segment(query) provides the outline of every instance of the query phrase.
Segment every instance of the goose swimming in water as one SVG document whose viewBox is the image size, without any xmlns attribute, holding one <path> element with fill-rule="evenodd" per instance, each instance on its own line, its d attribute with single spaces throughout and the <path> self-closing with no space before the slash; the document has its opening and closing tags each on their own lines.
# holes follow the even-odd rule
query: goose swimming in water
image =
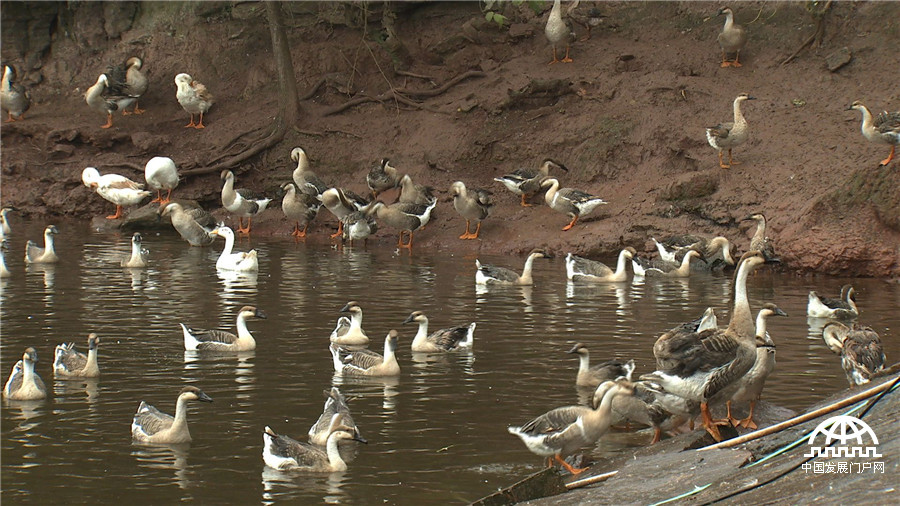
<svg viewBox="0 0 900 506">
<path fill-rule="evenodd" d="M 100 376 L 100 371 L 97 360 L 98 356 L 98 347 L 101 339 L 94 333 L 88 334 L 88 354 L 86 355 L 76 350 L 75 345 L 73 342 L 57 345 L 55 349 L 53 367 L 54 375 L 59 378 L 92 378 Z"/>
<path fill-rule="evenodd" d="M 32 241 L 27 241 L 25 249 L 25 256 L 24 260 L 26 264 L 51 263 L 57 263 L 59 259 L 55 252 L 54 245 L 54 241 L 53 237 L 59 233 L 57 228 L 53 225 L 49 225 L 44 230 L 44 247 L 42 248 Z"/>
<path fill-rule="evenodd" d="M 11 277 L 11 273 L 8 269 L 5 262 L 5 253 L 8 249 L 7 241 L 4 238 L 0 243 L 0 278 L 6 278 Z"/>
<path fill-rule="evenodd" d="M 13 207 L 3 207 L 0 211 L 0 240 L 2 240 L 9 235 L 13 232 L 9 223 L 8 214 L 17 209 Z"/>
<path fill-rule="evenodd" d="M 366 333 L 362 328 L 363 311 L 360 305 L 355 301 L 349 301 L 339 312 L 351 314 L 349 318 L 343 316 L 339 319 L 336 327 L 330 336 L 330 341 L 338 345 L 355 346 L 367 346 L 370 341 Z"/>
<path fill-rule="evenodd" d="M 13 400 L 33 400 L 44 399 L 46 396 L 46 388 L 44 383 L 38 374 L 34 371 L 34 366 L 38 359 L 36 350 L 32 347 L 27 347 L 22 358 L 14 366 L 3 390 L 3 395 L 6 399 Z"/>
<path fill-rule="evenodd" d="M 429 334 L 428 329 L 429 320 L 423 311 L 414 311 L 401 323 L 418 323 L 418 330 L 411 344 L 411 351 L 423 353 L 446 352 L 461 349 L 467 349 L 473 346 L 475 322 L 462 326 L 458 326 L 437 330 Z"/>
<path fill-rule="evenodd" d="M 583 343 L 577 343 L 566 353 L 579 355 L 579 366 L 576 378 L 576 385 L 580 387 L 586 387 L 595 388 L 605 381 L 610 381 L 622 377 L 630 378 L 635 367 L 634 360 L 623 362 L 619 360 L 610 360 L 606 362 L 592 366 L 590 364 L 590 356 L 588 348 Z"/>
<path fill-rule="evenodd" d="M 558 168 L 568 173 L 568 169 L 560 163 L 548 158 L 537 168 L 521 168 L 517 169 L 511 173 L 494 179 L 502 184 L 508 189 L 514 193 L 521 196 L 521 207 L 532 207 L 534 204 L 527 203 L 526 199 L 532 196 L 540 191 L 543 180 L 548 177 L 550 168 Z"/>
<path fill-rule="evenodd" d="M 575 224 L 579 217 L 588 215 L 601 205 L 607 204 L 607 202 L 601 198 L 573 188 L 559 188 L 559 181 L 554 178 L 547 178 L 541 184 L 541 188 L 546 188 L 545 199 L 546 204 L 552 209 L 571 217 L 571 221 L 561 230 L 566 231 L 572 228 Z"/>
<path fill-rule="evenodd" d="M 331 433 L 331 421 L 335 415 L 340 415 L 342 424 L 350 429 L 352 433 L 358 437 L 360 442 L 365 442 L 360 433 L 353 419 L 345 398 L 337 387 L 333 387 L 329 390 L 324 390 L 325 398 L 326 398 L 322 413 L 315 423 L 309 429 L 308 434 L 310 443 L 321 446 L 326 446 L 328 437 Z"/>
<path fill-rule="evenodd" d="M 253 306 L 244 306 L 239 311 L 236 320 L 237 334 L 219 330 L 211 330 L 193 329 L 183 324 L 180 324 L 183 331 L 185 350 L 211 351 L 220 352 L 237 352 L 254 350 L 257 342 L 248 330 L 246 320 L 250 318 L 256 318 L 267 319 L 267 314 Z"/>
<path fill-rule="evenodd" d="M 92 189 L 104 199 L 116 205 L 116 213 L 105 218 L 110 219 L 117 219 L 121 217 L 123 206 L 132 206 L 137 205 L 146 198 L 152 195 L 149 191 L 143 190 L 144 185 L 117 174 L 106 174 L 102 176 L 95 167 L 86 167 L 82 173 L 82 180 L 84 185 Z"/>
<path fill-rule="evenodd" d="M 886 358 L 879 335 L 870 327 L 857 324 L 848 325 L 838 322 L 832 322 L 823 327 L 823 338 L 827 346 L 835 353 L 840 354 L 842 367 L 851 386 L 868 383 L 875 375 L 883 370 Z"/>
<path fill-rule="evenodd" d="M 398 334 L 396 330 L 391 330 L 385 338 L 384 351 L 383 355 L 367 349 L 348 351 L 335 344 L 330 345 L 330 349 L 336 374 L 344 376 L 366 376 L 375 377 L 400 376 L 400 368 L 395 353 L 397 348 Z"/>
<path fill-rule="evenodd" d="M 633 259 L 636 254 L 636 250 L 628 246 L 619 253 L 615 272 L 610 268 L 601 262 L 588 259 L 574 255 L 570 252 L 566 257 L 566 265 L 567 279 L 571 281 L 600 282 L 619 282 L 627 280 L 628 274 L 626 269 L 627 261 Z"/>
<path fill-rule="evenodd" d="M 287 436 L 275 433 L 270 427 L 266 426 L 263 435 L 264 448 L 262 453 L 264 462 L 270 467 L 278 470 L 289 471 L 324 472 L 341 472 L 347 470 L 347 465 L 340 455 L 338 444 L 341 440 L 349 439 L 366 442 L 342 422 L 342 415 L 338 413 L 332 416 L 329 432 L 324 449 L 309 443 L 297 441 Z"/>
<path fill-rule="evenodd" d="M 685 253 L 680 265 L 676 264 L 669 264 L 664 262 L 658 263 L 649 262 L 645 259 L 640 257 L 634 257 L 632 260 L 632 265 L 635 276 L 658 277 L 685 278 L 690 276 L 692 260 L 701 256 L 699 252 L 695 250 L 690 250 Z"/>
<path fill-rule="evenodd" d="M 861 112 L 862 116 L 861 132 L 864 137 L 871 142 L 891 145 L 891 150 L 887 158 L 880 162 L 878 166 L 886 166 L 894 159 L 897 146 L 900 145 L 900 111 L 894 112 L 889 112 L 885 111 L 874 117 L 866 106 L 859 101 L 854 101 L 847 110 L 857 110 Z"/>
<path fill-rule="evenodd" d="M 481 264 L 476 258 L 476 268 L 475 281 L 477 285 L 533 285 L 532 273 L 533 261 L 538 258 L 553 258 L 550 254 L 541 249 L 535 249 L 531 251 L 526 259 L 523 270 L 521 275 L 507 268 L 486 264 Z"/>
<path fill-rule="evenodd" d="M 809 291 L 807 310 L 808 317 L 825 318 L 851 319 L 857 317 L 859 313 L 855 300 L 855 289 L 849 284 L 843 286 L 841 290 L 840 299 L 833 299 L 825 297 L 821 297 L 814 291 Z"/>
<path fill-rule="evenodd" d="M 235 240 L 234 232 L 228 226 L 220 226 L 209 232 L 211 235 L 225 238 L 225 246 L 222 251 L 216 262 L 216 269 L 243 272 L 258 272 L 259 268 L 258 263 L 258 253 L 254 248 L 248 252 L 232 252 Z"/>
<path fill-rule="evenodd" d="M 130 257 L 121 261 L 121 266 L 128 268 L 142 268 L 147 267 L 147 263 L 149 252 L 148 250 L 142 247 L 142 237 L 140 233 L 136 232 L 133 235 L 131 242 L 131 253 Z"/>
<path fill-rule="evenodd" d="M 741 102 L 748 100 L 755 100 L 755 98 L 745 93 L 742 93 L 736 97 L 733 103 L 733 121 L 720 123 L 715 126 L 706 128 L 706 134 L 709 145 L 718 151 L 719 163 L 721 168 L 726 169 L 741 163 L 733 160 L 732 155 L 732 149 L 742 144 L 748 140 L 749 136 L 749 129 L 748 124 L 741 111 Z M 723 158 L 725 149 L 727 150 L 729 159 L 727 165 Z"/>
<path fill-rule="evenodd" d="M 227 211 L 239 217 L 239 224 L 238 233 L 250 234 L 252 217 L 263 212 L 272 199 L 268 198 L 245 189 L 234 189 L 234 173 L 228 170 L 224 170 L 221 174 L 221 179 L 225 181 L 221 191 L 221 198 L 223 205 Z M 247 228 L 243 228 L 243 219 L 245 216 L 248 220 Z"/>
<path fill-rule="evenodd" d="M 189 401 L 196 400 L 203 402 L 213 402 L 212 398 L 196 387 L 186 386 L 180 392 L 176 402 L 175 416 L 164 413 L 142 400 L 134 416 L 131 428 L 133 440 L 142 443 L 176 444 L 183 443 L 188 443 L 192 440 L 187 423 L 187 405 Z"/>
</svg>

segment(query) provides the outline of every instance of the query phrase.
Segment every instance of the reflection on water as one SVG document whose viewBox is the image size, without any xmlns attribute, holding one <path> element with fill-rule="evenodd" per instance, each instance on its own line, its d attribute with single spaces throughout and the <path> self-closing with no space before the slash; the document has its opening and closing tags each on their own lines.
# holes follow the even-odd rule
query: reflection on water
<svg viewBox="0 0 900 506">
<path fill-rule="evenodd" d="M 474 257 L 358 248 L 316 247 L 289 239 L 249 240 L 241 249 L 257 248 L 261 257 L 258 276 L 215 271 L 219 248 L 190 248 L 173 233 L 145 233 L 144 245 L 152 252 L 148 269 L 123 269 L 118 263 L 130 251 L 130 235 L 97 235 L 67 224 L 58 238 L 59 265 L 25 267 L 19 257 L 6 256 L 13 277 L 0 281 L 0 371 L 7 374 L 26 346 L 35 346 L 42 360 L 36 366 L 51 392 L 45 401 L 4 402 L 1 416 L 3 500 L 47 504 L 60 500 L 53 488 L 61 486 L 84 502 L 119 500 L 160 505 L 186 501 L 210 504 L 265 502 L 446 504 L 476 499 L 544 465 L 505 429 L 554 407 L 586 401 L 590 393 L 574 388 L 578 359 L 566 353 L 577 340 L 590 347 L 592 361 L 635 358 L 638 375 L 653 367 L 652 345 L 659 334 L 714 307 L 722 324 L 729 320 L 730 277 L 702 274 L 686 280 L 646 279 L 599 285 L 567 283 L 562 258 L 534 263 L 534 287 L 474 286 Z M 834 294 L 848 281 L 856 287 L 862 322 L 881 333 L 890 362 L 900 356 L 900 341 L 892 336 L 900 326 L 900 286 L 877 280 L 793 277 L 762 270 L 748 282 L 752 307 L 773 300 L 791 316 L 770 322 L 770 332 L 777 345 L 777 366 L 763 397 L 796 410 L 847 386 L 838 358 L 823 345 L 820 334 L 826 321 L 805 318 L 808 290 Z M 266 424 L 301 441 L 322 410 L 322 390 L 339 385 L 369 445 L 347 445 L 349 469 L 343 473 L 286 473 L 266 468 L 262 460 L 262 432 Z M 341 307 L 354 299 L 364 308 L 364 325 L 380 353 L 382 338 L 391 328 L 400 331 L 398 355 L 402 373 L 398 378 L 348 378 L 335 376 L 327 341 Z M 132 445 L 129 425 L 141 399 L 171 414 L 178 391 L 187 384 L 202 388 L 215 402 L 189 404 L 188 421 L 194 442 L 182 448 Z M 184 351 L 179 323 L 234 332 L 236 310 L 245 305 L 259 306 L 269 317 L 248 324 L 258 343 L 254 352 L 219 355 Z M 416 309 L 429 315 L 432 330 L 477 321 L 474 350 L 447 354 L 413 354 L 408 350 L 417 327 L 401 324 Z M 52 351 L 58 342 L 80 341 L 90 331 L 101 336 L 99 380 L 55 381 L 51 373 Z M 650 440 L 649 432 L 611 432 L 592 453 L 625 452 Z M 40 234 L 43 224 L 24 224 L 10 239 L 10 251 L 24 250 L 24 237 Z M 479 255 L 484 263 L 517 264 L 508 258 Z"/>
</svg>

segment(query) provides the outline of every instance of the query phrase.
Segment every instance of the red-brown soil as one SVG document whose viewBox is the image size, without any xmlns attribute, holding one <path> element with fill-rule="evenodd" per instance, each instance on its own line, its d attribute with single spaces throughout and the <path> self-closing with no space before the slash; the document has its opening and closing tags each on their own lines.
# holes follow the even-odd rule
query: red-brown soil
<svg viewBox="0 0 900 506">
<path fill-rule="evenodd" d="M 890 147 L 867 142 L 860 133 L 860 113 L 845 108 L 858 99 L 874 110 L 897 108 L 900 101 L 896 48 L 900 46 L 900 5 L 887 2 L 836 2 L 825 22 L 824 47 L 804 49 L 791 63 L 781 65 L 816 29 L 804 3 L 744 2 L 735 5 L 737 20 L 751 32 L 740 68 L 721 68 L 716 37 L 723 23 L 715 3 L 599 3 L 606 17 L 591 39 L 572 45 L 573 63 L 547 65 L 552 53 L 542 31 L 551 3 L 537 15 L 525 4 L 506 3 L 504 28 L 485 21 L 478 3 L 396 4 L 396 30 L 412 57 L 406 70 L 427 79 L 399 75 L 382 43 L 382 5 L 289 3 L 285 17 L 300 95 L 325 78 L 325 84 L 301 104 L 301 119 L 280 144 L 235 169 L 238 185 L 276 195 L 279 185 L 291 179 L 290 149 L 299 145 L 309 153 L 314 171 L 327 180 L 365 194 L 365 173 L 383 156 L 418 182 L 438 188 L 441 199 L 433 223 L 415 236 L 414 250 L 517 253 L 540 245 L 556 251 L 608 256 L 627 244 L 647 251 L 650 237 L 686 233 L 727 236 L 745 250 L 754 229 L 741 219 L 756 211 L 768 215 L 771 238 L 786 268 L 799 272 L 890 277 L 900 276 L 900 160 L 879 168 Z M 88 218 L 109 213 L 111 206 L 79 183 L 86 165 L 140 179 L 144 162 L 154 155 L 171 156 L 183 171 L 207 167 L 240 132 L 269 128 L 278 111 L 278 89 L 269 33 L 262 3 L 124 3 L 46 4 L 26 9 L 3 2 L 3 59 L 17 65 L 34 101 L 26 120 L 2 126 L 2 201 L 30 219 Z M 561 183 L 602 196 L 610 203 L 565 233 L 566 217 L 543 205 L 525 208 L 493 178 L 523 166 L 537 166 L 548 156 L 571 168 Z M 101 130 L 104 118 L 87 108 L 82 95 L 107 65 L 142 55 L 152 86 L 139 103 L 148 111 L 141 116 L 116 116 L 113 129 Z M 742 91 L 758 97 L 744 106 L 752 138 L 733 153 L 742 164 L 719 169 L 716 153 L 706 142 L 704 128 L 731 119 L 731 101 Z M 496 204 L 477 241 L 460 241 L 465 222 L 453 210 L 447 190 L 454 180 L 493 190 Z M 175 99 L 174 75 L 187 71 L 217 96 L 204 130 L 183 129 L 189 118 Z M 421 102 L 421 110 L 393 100 L 363 104 L 330 116 L 323 113 L 361 94 L 375 96 L 394 88 L 430 90 L 469 70 L 484 72 Z M 221 212 L 219 174 L 185 177 L 175 194 Z M 291 229 L 277 202 L 254 222 L 254 236 L 288 236 Z M 306 241 L 325 243 L 336 222 L 324 209 Z M 552 93 L 512 100 L 512 93 L 554 79 L 563 81 Z M 853 59 L 834 73 L 826 69 L 826 57 L 845 46 Z M 369 248 L 394 247 L 396 234 L 385 228 L 369 241 Z M 34 33 L 51 33 L 43 46 Z"/>
</svg>

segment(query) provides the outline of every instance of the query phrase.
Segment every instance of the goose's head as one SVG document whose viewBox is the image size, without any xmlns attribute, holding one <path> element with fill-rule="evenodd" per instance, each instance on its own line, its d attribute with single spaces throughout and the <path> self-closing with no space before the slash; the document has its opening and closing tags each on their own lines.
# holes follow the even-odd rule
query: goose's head
<svg viewBox="0 0 900 506">
<path fill-rule="evenodd" d="M 12 66 L 4 64 L 3 79 L 6 82 L 12 83 L 15 79 L 16 73 L 15 75 L 15 70 Z"/>
<path fill-rule="evenodd" d="M 766 259 L 762 252 L 753 250 L 755 251 L 749 251 L 743 254 L 740 259 L 738 263 L 739 267 L 745 265 L 749 268 L 754 268 L 765 263 Z M 734 274 L 737 275 L 737 272 Z"/>
<path fill-rule="evenodd" d="M 849 110 L 861 110 L 866 109 L 866 108 L 861 101 L 857 100 L 856 100 L 846 109 Z"/>
<path fill-rule="evenodd" d="M 105 74 L 101 74 L 98 78 L 96 84 L 97 85 L 102 85 L 105 87 L 109 87 L 109 79 L 107 75 Z"/>
<path fill-rule="evenodd" d="M 307 156 L 304 150 L 300 147 L 295 147 L 291 152 L 290 156 L 292 161 L 296 162 L 300 162 L 301 157 L 306 160 Z"/>
<path fill-rule="evenodd" d="M 590 354 L 586 346 L 582 343 L 577 343 L 566 353 L 573 354 L 577 354 L 581 356 L 586 356 Z"/>
<path fill-rule="evenodd" d="M 766 319 L 772 316 L 781 316 L 786 317 L 789 315 L 785 312 L 774 303 L 765 303 L 758 314 L 758 319 Z M 756 335 L 756 346 L 774 346 L 774 343 L 766 332 L 764 336 Z"/>
<path fill-rule="evenodd" d="M 553 258 L 553 255 L 549 252 L 543 249 L 538 248 L 533 250 L 529 253 L 529 257 L 534 258 Z"/>
<path fill-rule="evenodd" d="M 193 81 L 192 77 L 188 74 L 184 73 L 181 73 L 175 76 L 174 81 L 176 85 L 185 85 L 189 86 L 192 81 Z"/>
<path fill-rule="evenodd" d="M 234 238 L 233 230 L 226 226 L 221 225 L 209 232 L 209 236 L 219 236 L 227 239 L 228 237 Z"/>
<path fill-rule="evenodd" d="M 284 183 L 281 187 L 285 195 L 292 195 L 296 194 L 297 190 L 297 188 L 296 184 L 292 182 L 287 182 L 289 183 Z"/>
<path fill-rule="evenodd" d="M 389 348 L 392 352 L 396 352 L 398 343 L 398 339 L 399 335 L 395 329 L 391 329 L 386 337 L 386 343 Z"/>
<path fill-rule="evenodd" d="M 745 93 L 741 93 L 736 97 L 735 102 L 742 102 L 748 100 L 754 100 L 757 98 Z"/>
<path fill-rule="evenodd" d="M 234 175 L 232 171 L 225 169 L 227 170 L 223 170 L 220 174 L 220 179 L 227 182 L 233 182 L 234 178 Z"/>
<path fill-rule="evenodd" d="M 557 168 L 563 170 L 564 172 L 568 172 L 568 168 L 561 163 L 549 158 L 545 158 L 540 169 L 544 174 L 549 173 L 549 169 L 553 168 Z"/>
<path fill-rule="evenodd" d="M 204 402 L 213 402 L 213 399 L 198 388 L 193 386 L 185 386 L 181 391 L 179 395 L 178 400 L 198 400 Z"/>
<path fill-rule="evenodd" d="M 548 189 L 552 186 L 559 186 L 559 181 L 555 178 L 550 177 L 546 177 L 541 181 L 540 188 L 543 189 Z"/>
<path fill-rule="evenodd" d="M 451 184 L 450 191 L 451 196 L 455 197 L 459 195 L 464 194 L 466 190 L 465 184 L 461 181 L 457 181 Z"/>
<path fill-rule="evenodd" d="M 350 313 L 351 315 L 362 314 L 362 309 L 356 301 L 350 301 L 341 308 L 340 313 Z"/>
<path fill-rule="evenodd" d="M 592 408 L 596 410 L 606 396 L 630 395 L 634 393 L 634 384 L 626 379 L 622 378 L 619 379 L 606 381 L 600 384 L 595 391 L 592 400 Z"/>
<path fill-rule="evenodd" d="M 428 319 L 424 312 L 420 311 L 414 311 L 401 323 L 405 324 L 412 323 L 427 323 Z"/>
<path fill-rule="evenodd" d="M 239 313 L 239 317 L 246 319 L 256 317 L 254 318 L 267 319 L 267 315 L 261 310 L 253 306 L 245 306 L 240 309 Z"/>
<path fill-rule="evenodd" d="M 132 239 L 132 243 L 138 246 L 142 245 L 142 237 L 140 233 L 136 232 L 133 235 Z"/>
<path fill-rule="evenodd" d="M 366 444 L 368 442 L 359 433 L 357 428 L 346 424 L 342 413 L 335 413 L 332 417 L 329 424 L 329 439 L 334 438 L 338 440 L 347 439 L 351 439 Z"/>
<path fill-rule="evenodd" d="M 45 228 L 44 233 L 44 235 L 47 236 L 56 235 L 59 233 L 57 227 L 54 226 L 56 225 L 49 225 Z"/>
<path fill-rule="evenodd" d="M 823 329 L 823 339 L 830 350 L 836 353 L 841 353 L 843 348 L 843 344 L 849 335 L 850 328 L 842 323 L 838 322 L 830 322 Z"/>
<path fill-rule="evenodd" d="M 32 347 L 28 347 L 25 351 L 22 358 L 24 362 L 34 363 L 38 362 L 38 358 L 36 350 Z"/>
<path fill-rule="evenodd" d="M 96 333 L 90 333 L 88 336 L 88 348 L 89 350 L 93 350 L 97 349 L 100 342 L 100 338 L 98 337 Z"/>
<path fill-rule="evenodd" d="M 622 250 L 624 251 L 626 260 L 627 259 L 633 259 L 637 254 L 637 252 L 635 248 L 631 247 L 627 247 Z"/>
<path fill-rule="evenodd" d="M 732 15 L 733 17 L 733 11 L 728 7 L 723 7 L 718 10 L 717 15 L 717 16 L 726 15 Z"/>
<path fill-rule="evenodd" d="M 84 185 L 89 188 L 92 188 L 97 185 L 100 178 L 100 173 L 96 168 L 92 167 L 86 167 L 82 172 L 82 181 Z"/>
<path fill-rule="evenodd" d="M 169 216 L 184 209 L 182 207 L 179 203 L 174 202 L 170 202 L 163 207 L 160 207 L 157 212 L 161 217 Z"/>
<path fill-rule="evenodd" d="M 741 220 L 742 221 L 755 221 L 758 223 L 765 223 L 766 221 L 766 217 L 761 213 L 754 213 Z"/>
<path fill-rule="evenodd" d="M 141 69 L 142 65 L 142 60 L 138 57 L 131 57 L 126 60 L 126 65 L 125 63 L 126 68 L 129 68 L 134 67 L 137 69 Z"/>
</svg>

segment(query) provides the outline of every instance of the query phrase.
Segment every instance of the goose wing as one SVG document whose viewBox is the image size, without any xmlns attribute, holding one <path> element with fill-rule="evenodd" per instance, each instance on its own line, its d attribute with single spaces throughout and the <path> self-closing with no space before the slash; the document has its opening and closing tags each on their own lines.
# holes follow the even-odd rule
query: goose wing
<svg viewBox="0 0 900 506">
<path fill-rule="evenodd" d="M 610 276 L 615 273 L 611 268 L 601 262 L 588 259 L 574 255 L 571 255 L 573 270 L 575 274 L 589 275 L 597 277 L 603 277 Z"/>
<path fill-rule="evenodd" d="M 384 358 L 381 354 L 371 350 L 365 349 L 349 351 L 342 359 L 343 365 L 364 369 L 368 369 L 374 366 L 382 364 L 384 360 Z"/>
<path fill-rule="evenodd" d="M 563 198 L 575 204 L 583 203 L 598 198 L 584 191 L 572 188 L 563 188 L 558 191 L 559 198 Z"/>
<path fill-rule="evenodd" d="M 847 369 L 847 360 L 851 363 L 855 372 L 867 380 L 877 373 L 883 369 L 885 360 L 883 346 L 877 333 L 869 327 L 857 327 L 850 332 L 843 345 L 842 360 L 845 370 Z"/>
<path fill-rule="evenodd" d="M 515 282 L 519 279 L 519 274 L 509 269 L 497 266 L 487 264 L 483 264 L 477 269 L 488 278 L 504 281 Z"/>
<path fill-rule="evenodd" d="M 211 230 L 218 225 L 212 214 L 202 208 L 196 207 L 191 207 L 184 210 L 184 212 L 194 220 L 200 226 L 205 229 Z"/>
<path fill-rule="evenodd" d="M 188 330 L 193 337 L 203 345 L 205 343 L 213 343 L 232 344 L 237 341 L 238 337 L 237 335 L 232 333 L 215 329 L 198 329 L 188 328 Z"/>
<path fill-rule="evenodd" d="M 29 240 L 26 245 L 26 257 L 30 259 L 36 259 L 40 257 L 44 254 L 45 249 L 39 246 L 35 243 L 33 241 Z"/>
<path fill-rule="evenodd" d="M 457 348 L 460 342 L 464 341 L 468 334 L 469 326 L 457 326 L 438 330 L 432 333 L 428 338 L 438 346 L 449 351 Z"/>
<path fill-rule="evenodd" d="M 709 329 L 698 333 L 694 332 L 686 332 L 681 327 L 662 335 L 654 346 L 654 352 L 657 362 L 657 369 L 666 373 L 683 377 L 687 377 L 699 371 L 706 372 L 727 364 L 734 359 L 739 344 L 724 332 L 717 329 Z"/>
<path fill-rule="evenodd" d="M 4 390 L 7 396 L 16 391 L 20 388 L 23 382 L 23 361 L 19 360 L 13 367 L 10 376 L 4 388 Z"/>
<path fill-rule="evenodd" d="M 532 435 L 537 435 L 544 434 L 549 435 L 562 432 L 577 421 L 578 417 L 587 413 L 591 410 L 585 406 L 566 406 L 556 408 L 541 415 L 528 422 L 521 427 L 519 431 Z"/>
<path fill-rule="evenodd" d="M 58 345 L 55 349 L 54 362 L 54 369 L 57 370 L 61 369 L 70 372 L 83 370 L 87 362 L 87 356 L 77 351 L 74 343 L 66 343 Z"/>
<path fill-rule="evenodd" d="M 878 132 L 884 135 L 892 136 L 894 143 L 900 142 L 900 111 L 896 112 L 890 112 L 884 111 L 877 116 L 874 121 L 874 125 Z"/>
<path fill-rule="evenodd" d="M 708 134 L 718 139 L 726 139 L 729 135 L 734 126 L 733 122 L 727 122 L 725 123 L 721 123 L 713 127 L 709 127 L 707 130 Z"/>
<path fill-rule="evenodd" d="M 298 467 L 311 467 L 320 462 L 328 460 L 327 455 L 323 450 L 311 444 L 295 440 L 289 436 L 276 434 L 271 428 L 266 427 L 266 434 L 272 446 L 270 451 L 279 457 L 296 460 Z"/>
<path fill-rule="evenodd" d="M 133 433 L 137 430 L 149 436 L 171 427 L 174 421 L 174 417 L 158 410 L 157 408 L 142 401 L 137 412 L 134 416 L 132 427 Z"/>
</svg>

